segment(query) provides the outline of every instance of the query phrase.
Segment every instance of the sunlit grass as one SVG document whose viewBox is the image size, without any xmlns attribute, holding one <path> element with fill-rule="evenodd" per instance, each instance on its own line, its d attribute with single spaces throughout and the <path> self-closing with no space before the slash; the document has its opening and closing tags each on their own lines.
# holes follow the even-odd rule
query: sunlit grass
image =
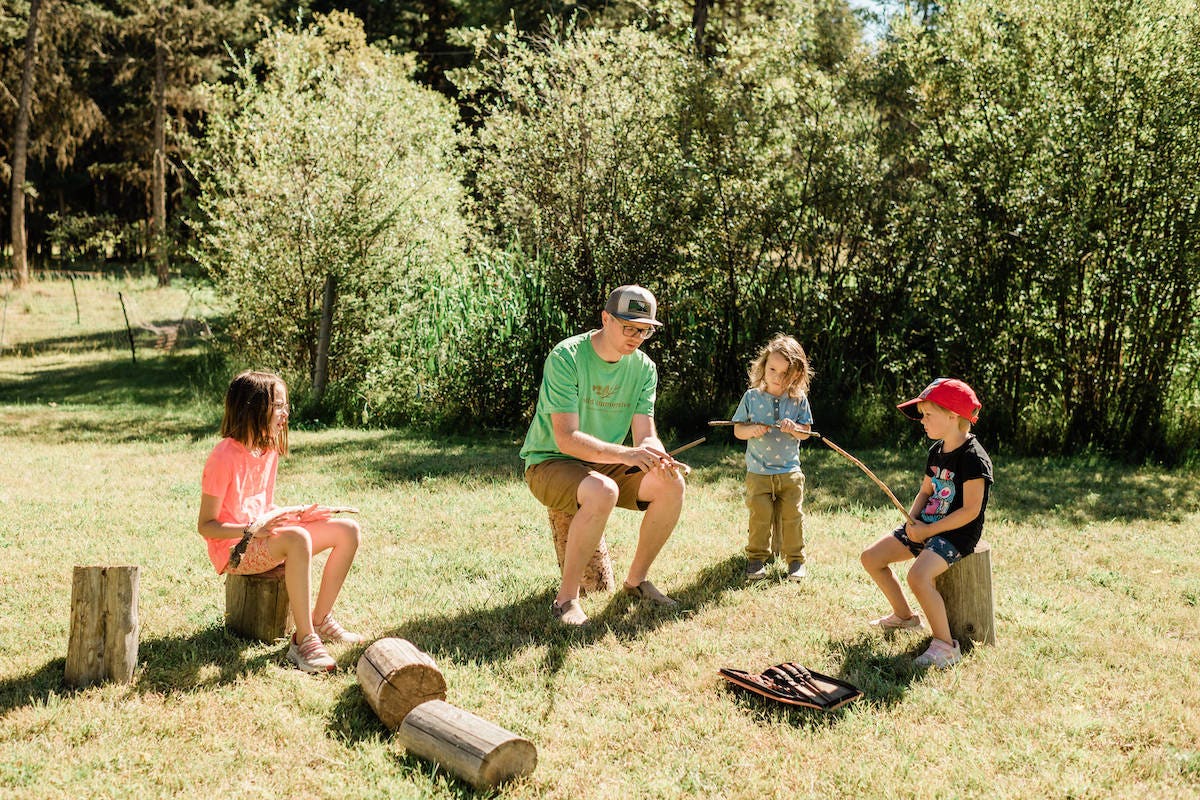
<svg viewBox="0 0 1200 800">
<path fill-rule="evenodd" d="M 652 577 L 684 603 L 680 614 L 647 612 L 609 594 L 583 600 L 596 625 L 581 633 L 556 630 L 547 611 L 557 578 L 546 516 L 520 480 L 516 436 L 434 438 L 395 431 L 297 430 L 279 476 L 278 499 L 358 505 L 367 538 L 338 608 L 339 618 L 371 636 L 404 636 L 432 654 L 447 676 L 450 701 L 530 738 L 539 750 L 536 772 L 496 793 L 504 798 L 1200 797 L 1200 562 L 1193 547 L 1200 520 L 1200 484 L 1195 473 L 1127 468 L 1095 459 L 1000 460 L 986 534 L 993 547 L 999 644 L 976 649 L 954 670 L 922 673 L 911 666 L 927 639 L 920 634 L 872 635 L 863 624 L 885 606 L 858 564 L 858 552 L 895 522 L 889 502 L 857 469 L 817 444 L 807 443 L 809 582 L 742 585 L 741 451 L 716 439 L 695 451 L 686 512 Z M 217 433 L 219 393 L 203 375 L 206 347 L 200 342 L 172 355 L 151 350 L 133 366 L 119 338 L 109 347 L 46 347 L 45 340 L 71 338 L 48 324 L 0 362 L 0 797 L 461 797 L 472 792 L 441 769 L 402 753 L 363 700 L 352 670 L 362 647 L 335 648 L 342 671 L 323 680 L 286 667 L 283 645 L 249 644 L 221 627 L 223 592 L 194 527 L 200 469 Z M 62 685 L 73 564 L 140 564 L 140 665 L 133 684 L 72 691 Z M 718 667 L 758 669 L 793 660 L 853 682 L 867 695 L 842 713 L 825 716 L 770 707 L 724 689 Z M 902 498 L 912 496 L 923 452 L 856 451 Z M 608 536 L 619 577 L 631 559 L 638 517 L 618 511 Z"/>
</svg>

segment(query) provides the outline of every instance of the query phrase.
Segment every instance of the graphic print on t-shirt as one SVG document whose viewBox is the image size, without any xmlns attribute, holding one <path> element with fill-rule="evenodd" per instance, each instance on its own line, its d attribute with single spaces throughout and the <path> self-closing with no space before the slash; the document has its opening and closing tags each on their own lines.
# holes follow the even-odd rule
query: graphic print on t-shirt
<svg viewBox="0 0 1200 800">
<path fill-rule="evenodd" d="M 934 490 L 921 514 L 922 520 L 926 522 L 933 522 L 947 515 L 955 497 L 954 473 L 946 468 L 932 470 L 931 480 Z"/>
<path fill-rule="evenodd" d="M 614 410 L 624 410 L 630 408 L 630 403 L 619 400 L 613 401 L 609 399 L 617 395 L 621 388 L 621 383 L 611 384 L 591 384 L 591 395 L 585 395 L 582 399 L 583 404 L 592 408 L 609 411 Z"/>
</svg>

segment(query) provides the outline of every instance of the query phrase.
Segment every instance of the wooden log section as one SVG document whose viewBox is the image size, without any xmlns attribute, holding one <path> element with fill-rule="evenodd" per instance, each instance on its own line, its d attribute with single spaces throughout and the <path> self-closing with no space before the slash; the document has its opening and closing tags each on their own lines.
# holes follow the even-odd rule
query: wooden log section
<svg viewBox="0 0 1200 800">
<path fill-rule="evenodd" d="M 73 571 L 71 601 L 71 616 L 65 672 L 66 684 L 76 687 L 84 687 L 106 681 L 131 683 L 137 662 L 140 628 L 138 610 L 139 566 L 76 566 Z"/>
<path fill-rule="evenodd" d="M 935 585 L 945 603 L 951 634 L 963 645 L 972 642 L 980 642 L 991 645 L 995 644 L 995 619 L 990 546 L 986 541 L 980 541 L 971 555 L 966 556 L 936 578 Z"/>
<path fill-rule="evenodd" d="M 611 561 L 606 542 L 602 535 L 598 546 L 583 571 L 580 588 L 581 597 L 588 593 L 612 591 L 616 585 Z M 555 509 L 547 509 L 560 572 L 564 561 L 569 529 L 574 516 Z"/>
<path fill-rule="evenodd" d="M 396 730 L 411 710 L 420 704 L 432 700 L 444 700 L 446 696 L 446 682 L 433 659 L 407 640 L 396 638 L 384 638 L 376 641 L 365 650 L 357 664 L 357 678 L 369 703 L 384 724 L 390 729 Z"/>
<path fill-rule="evenodd" d="M 475 715 L 441 700 L 434 700 L 415 707 L 404 719 L 396 735 L 408 752 L 442 765 L 477 789 L 487 789 L 505 781 L 532 773 L 537 763 L 536 748 L 531 742 Z"/>
<path fill-rule="evenodd" d="M 226 596 L 225 623 L 229 630 L 243 637 L 270 643 L 288 635 L 294 626 L 284 576 L 285 566 L 281 565 L 267 572 L 250 575 L 227 574 L 225 582 Z"/>
</svg>

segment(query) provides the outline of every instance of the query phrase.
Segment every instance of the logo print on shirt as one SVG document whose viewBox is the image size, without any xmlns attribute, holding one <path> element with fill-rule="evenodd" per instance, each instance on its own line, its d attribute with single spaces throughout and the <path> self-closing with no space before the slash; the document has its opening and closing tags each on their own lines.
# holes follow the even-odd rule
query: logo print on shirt
<svg viewBox="0 0 1200 800">
<path fill-rule="evenodd" d="M 934 490 L 921 514 L 924 521 L 933 522 L 947 515 L 955 497 L 954 473 L 950 469 L 943 468 L 939 470 L 934 470 L 931 478 Z"/>
<path fill-rule="evenodd" d="M 592 385 L 592 391 L 595 396 L 601 399 L 606 399 L 612 396 L 616 393 L 618 386 L 614 384 L 608 385 Z"/>
</svg>

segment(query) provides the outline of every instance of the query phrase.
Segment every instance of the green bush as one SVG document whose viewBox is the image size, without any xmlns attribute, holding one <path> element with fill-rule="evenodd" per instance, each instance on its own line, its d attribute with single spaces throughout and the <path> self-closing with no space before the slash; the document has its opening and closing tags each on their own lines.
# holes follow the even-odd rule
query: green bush
<svg viewBox="0 0 1200 800">
<path fill-rule="evenodd" d="M 201 148 L 191 166 L 200 187 L 199 214 L 192 222 L 200 244 L 195 255 L 233 305 L 228 331 L 240 360 L 283 371 L 298 405 L 310 405 L 326 279 L 336 285 L 325 409 L 341 419 L 399 419 L 416 405 L 416 363 L 426 357 L 410 335 L 414 319 L 427 313 L 425 293 L 440 285 L 460 259 L 467 240 L 455 111 L 449 101 L 410 80 L 413 62 L 366 45 L 358 19 L 335 13 L 300 31 L 270 27 L 252 59 L 241 65 L 232 88 L 213 87 L 215 108 L 208 118 Z"/>
</svg>

